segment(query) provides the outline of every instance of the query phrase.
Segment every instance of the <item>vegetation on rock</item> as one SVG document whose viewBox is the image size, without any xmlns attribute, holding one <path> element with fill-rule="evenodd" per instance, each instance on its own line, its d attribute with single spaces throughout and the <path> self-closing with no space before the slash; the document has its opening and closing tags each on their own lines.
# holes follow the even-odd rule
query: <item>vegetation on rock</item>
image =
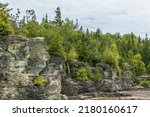
<svg viewBox="0 0 150 117">
<path fill-rule="evenodd" d="M 43 86 L 48 82 L 46 78 L 43 76 L 39 76 L 33 80 L 33 84 L 39 86 Z"/>
<path fill-rule="evenodd" d="M 13 30 L 14 31 L 10 20 L 10 16 L 9 13 L 10 9 L 7 9 L 8 4 L 6 4 L 0 3 L 0 35 L 5 36 L 12 34 L 13 34 Z"/>
<path fill-rule="evenodd" d="M 64 68 L 66 68 L 67 73 L 69 77 L 76 77 L 81 80 L 86 80 L 93 74 L 92 76 L 94 80 L 98 80 L 103 74 L 99 70 L 102 68 L 96 68 L 96 64 L 100 62 L 104 62 L 109 65 L 114 69 L 116 69 L 119 77 L 121 77 L 123 71 L 130 71 L 136 76 L 144 75 L 146 74 L 150 74 L 150 41 L 147 35 L 143 39 L 139 36 L 137 36 L 133 33 L 128 34 L 120 35 L 120 33 L 112 34 L 109 33 L 103 34 L 99 28 L 95 31 L 89 31 L 88 29 L 84 30 L 82 26 L 79 26 L 78 21 L 74 22 L 67 17 L 64 21 L 62 18 L 62 14 L 60 8 L 58 7 L 55 12 L 56 14 L 53 20 L 48 19 L 48 13 L 43 17 L 41 22 L 37 21 L 36 14 L 34 10 L 27 10 L 23 17 L 20 16 L 21 12 L 18 8 L 16 15 L 12 15 L 10 16 L 7 7 L 9 5 L 0 3 L 0 35 L 6 35 L 13 34 L 13 30 L 15 30 L 15 35 L 21 35 L 32 38 L 33 37 L 45 37 L 46 42 L 48 47 L 49 55 L 61 56 L 65 58 Z M 85 67 L 87 62 L 89 67 L 95 67 L 96 69 L 94 72 L 90 69 L 87 70 Z M 77 61 L 85 64 L 77 67 L 76 65 Z"/>
<path fill-rule="evenodd" d="M 77 78 L 82 81 L 84 81 L 88 80 L 88 76 L 87 78 L 88 74 L 86 69 L 82 67 L 82 68 L 79 69 L 77 73 Z"/>
<path fill-rule="evenodd" d="M 102 78 L 102 74 L 99 68 L 97 66 L 95 70 L 92 74 L 92 79 L 95 81 L 103 79 Z"/>
<path fill-rule="evenodd" d="M 142 80 L 144 81 L 141 81 L 141 86 L 146 87 L 150 87 L 150 81 L 146 80 Z"/>
</svg>

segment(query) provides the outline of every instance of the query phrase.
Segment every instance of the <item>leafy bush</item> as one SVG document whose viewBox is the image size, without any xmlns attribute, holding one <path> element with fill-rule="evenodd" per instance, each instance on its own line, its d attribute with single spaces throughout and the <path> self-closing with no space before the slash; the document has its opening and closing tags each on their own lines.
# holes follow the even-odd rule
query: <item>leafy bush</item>
<svg viewBox="0 0 150 117">
<path fill-rule="evenodd" d="M 97 67 L 92 75 L 92 79 L 96 81 L 102 79 L 102 75 L 100 69 Z"/>
<path fill-rule="evenodd" d="M 39 76 L 33 80 L 33 84 L 39 86 L 43 86 L 48 82 L 46 78 L 43 76 Z"/>
<path fill-rule="evenodd" d="M 131 68 L 134 73 L 136 76 L 141 76 L 139 75 L 145 74 L 146 70 L 144 62 L 143 63 L 141 54 L 137 54 L 133 56 L 130 60 Z"/>
<path fill-rule="evenodd" d="M 149 64 L 147 66 L 147 74 L 150 74 L 150 61 Z"/>
<path fill-rule="evenodd" d="M 142 80 L 144 81 L 141 81 L 141 86 L 146 87 L 150 87 L 150 81 L 146 80 Z"/>
<path fill-rule="evenodd" d="M 87 77 L 90 78 L 91 76 L 91 71 L 90 66 L 88 62 L 85 62 L 84 68 L 86 69 L 87 73 Z"/>
<path fill-rule="evenodd" d="M 10 17 L 8 11 L 10 10 L 8 9 L 7 8 L 8 4 L 4 4 L 0 3 L 0 35 L 5 36 L 12 34 L 13 34 L 13 30 L 14 31 L 10 21 Z"/>
<path fill-rule="evenodd" d="M 109 64 L 113 65 L 114 67 L 117 71 L 119 76 L 121 76 L 121 70 L 119 66 L 119 61 L 121 57 L 120 57 L 117 46 L 115 43 L 112 43 L 109 48 L 108 46 L 104 51 L 102 56 L 104 61 Z"/>
<path fill-rule="evenodd" d="M 5 22 L 0 20 L 0 35 L 5 36 L 6 36 L 13 33 L 13 30 L 11 25 Z"/>
<path fill-rule="evenodd" d="M 88 75 L 87 70 L 83 67 L 79 69 L 77 73 L 77 76 L 79 80 L 84 81 L 88 80 L 88 76 L 87 78 Z"/>
<path fill-rule="evenodd" d="M 68 61 L 72 61 L 78 57 L 77 52 L 73 47 L 68 53 L 67 56 Z"/>
</svg>

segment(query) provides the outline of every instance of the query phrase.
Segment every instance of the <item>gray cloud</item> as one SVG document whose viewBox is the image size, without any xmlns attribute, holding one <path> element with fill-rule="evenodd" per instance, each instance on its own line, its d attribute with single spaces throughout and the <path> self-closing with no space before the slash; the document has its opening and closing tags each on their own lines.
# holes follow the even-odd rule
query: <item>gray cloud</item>
<svg viewBox="0 0 150 117">
<path fill-rule="evenodd" d="M 27 9 L 31 9 L 31 8 L 35 9 L 37 15 L 40 20 L 47 12 L 51 20 L 54 16 L 54 12 L 56 7 L 60 6 L 61 10 L 62 10 L 63 18 L 68 17 L 74 20 L 79 19 L 80 26 L 81 25 L 82 25 L 86 28 L 88 28 L 92 30 L 95 30 L 100 27 L 103 32 L 107 32 L 116 33 L 114 32 L 128 33 L 133 32 L 139 35 L 145 35 L 146 31 L 150 36 L 150 10 L 149 3 L 150 5 L 150 0 L 24 0 L 1 0 L 3 3 L 8 2 L 10 3 L 10 7 L 16 8 L 20 8 L 21 11 L 25 11 Z"/>
</svg>

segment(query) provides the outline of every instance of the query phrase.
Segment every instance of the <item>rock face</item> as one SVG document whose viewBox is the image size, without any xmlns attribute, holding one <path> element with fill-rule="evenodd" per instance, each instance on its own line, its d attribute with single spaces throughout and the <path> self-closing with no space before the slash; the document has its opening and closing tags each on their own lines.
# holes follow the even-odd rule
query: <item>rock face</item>
<svg viewBox="0 0 150 117">
<path fill-rule="evenodd" d="M 45 43 L 43 38 L 36 38 L 28 39 L 24 37 L 8 36 L 9 37 L 0 36 L 0 99 L 26 99 L 30 100 L 35 99 L 67 99 L 67 96 L 73 96 L 77 97 L 81 94 L 89 93 L 100 92 L 114 93 L 120 90 L 128 90 L 133 87 L 133 82 L 131 78 L 131 73 L 127 71 L 122 74 L 122 78 L 118 78 L 116 70 L 111 66 L 105 63 L 101 62 L 96 65 L 98 67 L 102 70 L 103 79 L 98 81 L 89 80 L 84 82 L 73 79 L 66 78 L 66 75 L 63 69 L 62 63 L 64 62 L 64 58 L 61 57 L 49 56 Z M 80 62 L 79 66 L 83 66 L 85 63 Z M 95 67 L 91 68 L 95 70 Z"/>
<path fill-rule="evenodd" d="M 61 93 L 66 95 L 67 96 L 77 96 L 79 92 L 77 91 L 79 91 L 79 87 L 78 83 L 74 82 L 71 78 L 66 78 L 68 79 L 63 79 L 62 84 L 62 89 Z"/>
<path fill-rule="evenodd" d="M 96 92 L 97 91 L 95 86 L 95 82 L 91 80 L 87 80 L 89 81 L 79 82 L 80 88 L 79 93 L 93 92 Z"/>
<path fill-rule="evenodd" d="M 117 92 L 119 88 L 118 89 L 118 85 L 115 84 L 112 80 L 104 79 L 104 80 L 96 82 L 95 85 L 95 86 L 98 91 L 107 92 Z"/>
<path fill-rule="evenodd" d="M 43 38 L 39 38 L 29 39 L 22 37 L 18 37 L 14 36 L 4 37 L 0 36 L 0 99 L 60 99 L 61 97 L 61 78 L 64 73 L 62 67 L 61 62 L 64 60 L 59 60 L 59 63 L 51 61 L 51 59 L 56 59 L 54 58 L 49 59 L 51 58 L 50 57 L 45 46 L 44 40 Z M 46 83 L 41 86 L 35 85 L 34 80 L 34 79 L 38 77 L 40 76 L 44 77 L 47 81 Z"/>
<path fill-rule="evenodd" d="M 96 65 L 101 68 L 103 70 L 102 75 L 103 73 L 103 79 L 96 81 L 90 80 L 90 79 L 86 81 L 80 81 L 73 79 L 75 80 L 68 79 L 64 79 L 62 83 L 62 93 L 68 96 L 76 96 L 87 93 L 101 92 L 110 93 L 116 93 L 123 90 L 129 90 L 133 89 L 134 84 L 132 79 L 131 76 L 131 72 L 127 71 L 124 71 L 121 78 L 117 76 L 117 71 L 115 69 L 108 65 L 103 63 L 100 63 Z M 94 67 L 93 69 L 95 69 Z"/>
</svg>

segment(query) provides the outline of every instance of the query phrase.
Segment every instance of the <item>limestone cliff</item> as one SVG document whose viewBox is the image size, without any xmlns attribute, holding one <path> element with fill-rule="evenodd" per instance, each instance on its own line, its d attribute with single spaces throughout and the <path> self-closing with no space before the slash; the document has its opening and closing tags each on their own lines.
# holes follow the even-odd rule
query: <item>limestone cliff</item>
<svg viewBox="0 0 150 117">
<path fill-rule="evenodd" d="M 62 59 L 61 58 L 60 62 L 56 62 L 57 57 L 50 57 L 47 51 L 47 49 L 43 38 L 38 38 L 28 39 L 24 37 L 12 36 L 5 37 L 1 36 L 0 37 L 0 99 L 60 99 L 61 97 L 61 78 L 63 74 L 62 64 L 60 63 L 64 60 Z"/>
<path fill-rule="evenodd" d="M 105 63 L 101 62 L 96 64 L 96 66 L 90 68 L 92 69 L 96 69 L 96 67 L 100 68 L 102 72 L 103 79 L 98 81 L 89 80 L 85 81 L 80 81 L 75 78 L 70 79 L 68 78 L 63 78 L 66 76 L 62 66 L 64 59 L 61 57 L 50 56 L 47 50 L 46 45 L 44 39 L 39 37 L 35 38 L 28 39 L 24 37 L 14 36 L 0 36 L 0 99 L 19 99 L 32 100 L 39 99 L 37 100 L 44 99 L 81 99 L 79 95 L 85 95 L 85 93 L 90 93 L 90 95 L 99 95 L 99 92 L 106 92 L 116 94 L 121 90 L 129 90 L 133 88 L 134 84 L 131 76 L 131 72 L 127 71 L 124 71 L 120 79 L 117 75 L 117 71 L 109 65 Z M 85 65 L 82 61 L 80 65 Z"/>
</svg>

